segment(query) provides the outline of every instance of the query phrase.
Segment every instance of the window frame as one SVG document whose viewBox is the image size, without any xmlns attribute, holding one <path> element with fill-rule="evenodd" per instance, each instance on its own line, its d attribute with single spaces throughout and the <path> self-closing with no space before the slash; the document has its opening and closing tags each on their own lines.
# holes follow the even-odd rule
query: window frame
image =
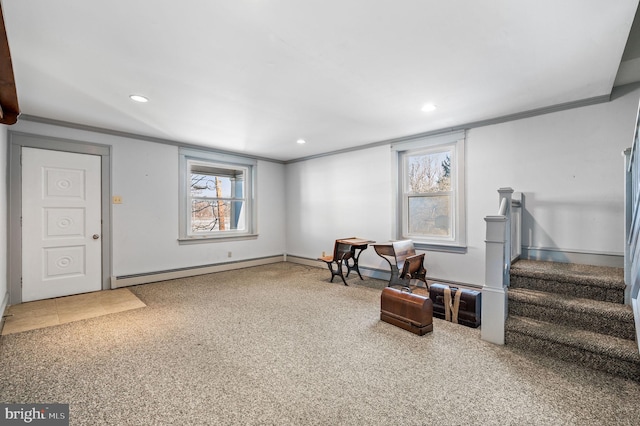
<svg viewBox="0 0 640 426">
<path fill-rule="evenodd" d="M 412 239 L 417 249 L 458 253 L 466 253 L 466 217 L 465 200 L 466 196 L 465 165 L 465 131 L 460 131 L 399 142 L 391 145 L 393 166 L 393 176 L 396 182 L 395 187 L 394 202 L 396 207 L 393 233 L 396 240 Z M 412 155 L 436 153 L 445 151 L 451 151 L 451 191 L 450 209 L 451 213 L 451 236 L 446 237 L 438 236 L 427 236 L 409 233 L 409 199 L 422 193 L 415 194 L 408 192 L 408 175 L 407 158 Z M 429 196 L 436 196 L 440 193 L 434 193 Z"/>
<path fill-rule="evenodd" d="M 249 239 L 257 238 L 256 178 L 257 166 L 257 161 L 254 159 L 209 151 L 202 151 L 189 148 L 179 148 L 179 243 L 186 243 Z M 245 230 L 220 230 L 196 234 L 191 230 L 192 210 L 192 200 L 200 197 L 192 197 L 190 189 L 191 182 L 192 166 L 208 167 L 233 171 L 242 171 L 244 175 L 244 192 L 243 196 L 245 221 Z"/>
</svg>

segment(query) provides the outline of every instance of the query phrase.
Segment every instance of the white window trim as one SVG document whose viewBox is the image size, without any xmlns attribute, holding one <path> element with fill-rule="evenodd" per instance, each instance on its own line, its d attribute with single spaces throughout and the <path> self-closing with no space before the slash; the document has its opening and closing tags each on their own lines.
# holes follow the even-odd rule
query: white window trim
<svg viewBox="0 0 640 426">
<path fill-rule="evenodd" d="M 412 239 L 416 248 L 424 250 L 452 252 L 457 253 L 466 253 L 466 207 L 465 203 L 466 193 L 465 164 L 465 131 L 454 132 L 400 142 L 391 145 L 392 161 L 392 178 L 395 183 L 393 198 L 395 206 L 394 213 L 394 227 L 392 231 L 395 239 Z M 455 196 L 453 202 L 455 216 L 452 224 L 453 238 L 443 238 L 439 237 L 427 238 L 408 235 L 406 231 L 407 220 L 403 220 L 405 195 L 403 186 L 404 178 L 401 174 L 404 170 L 403 159 L 406 152 L 413 152 L 426 151 L 449 145 L 455 151 L 456 159 L 452 173 L 454 173 Z"/>
<path fill-rule="evenodd" d="M 256 190 L 257 160 L 254 159 L 209 151 L 203 151 L 190 148 L 180 148 L 179 155 L 179 243 L 191 243 L 251 239 L 257 238 L 257 213 Z M 189 162 L 223 166 L 228 165 L 230 169 L 242 169 L 247 171 L 245 182 L 247 222 L 246 230 L 239 231 L 225 231 L 217 233 L 211 233 L 204 235 L 193 235 L 190 230 L 190 223 L 191 209 L 189 191 L 190 180 L 189 175 Z"/>
</svg>

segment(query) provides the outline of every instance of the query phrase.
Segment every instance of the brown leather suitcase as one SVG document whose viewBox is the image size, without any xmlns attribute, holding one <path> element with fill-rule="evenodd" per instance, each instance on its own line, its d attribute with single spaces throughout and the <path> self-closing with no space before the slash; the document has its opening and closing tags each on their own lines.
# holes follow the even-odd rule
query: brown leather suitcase
<svg viewBox="0 0 640 426">
<path fill-rule="evenodd" d="M 481 317 L 481 293 L 478 291 L 450 287 L 444 284 L 432 283 L 429 288 L 429 295 L 433 302 L 433 315 L 438 318 L 443 319 L 471 327 L 476 328 L 480 325 Z M 447 297 L 447 289 L 450 289 Z M 445 306 L 449 307 L 447 312 Z"/>
<path fill-rule="evenodd" d="M 386 322 L 419 335 L 423 335 L 433 330 L 433 304 L 429 297 L 414 294 L 391 287 L 387 287 L 382 290 L 381 299 L 381 308 L 380 319 Z"/>
</svg>

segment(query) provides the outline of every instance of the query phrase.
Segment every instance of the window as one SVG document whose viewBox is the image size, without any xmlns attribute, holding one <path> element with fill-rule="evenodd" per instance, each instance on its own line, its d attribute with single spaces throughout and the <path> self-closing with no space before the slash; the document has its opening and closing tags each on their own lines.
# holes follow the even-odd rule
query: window
<svg viewBox="0 0 640 426">
<path fill-rule="evenodd" d="M 412 239 L 418 248 L 452 251 L 464 251 L 466 243 L 464 205 L 464 132 L 455 133 L 394 144 L 392 148 L 397 166 L 398 186 L 397 194 L 398 214 L 396 239 Z"/>
<path fill-rule="evenodd" d="M 248 237 L 255 235 L 255 218 L 253 192 L 256 165 L 254 160 L 223 154 L 210 153 L 183 148 L 180 152 L 180 173 L 181 177 L 180 188 L 181 211 L 180 218 L 180 240 L 187 241 L 210 239 Z"/>
</svg>

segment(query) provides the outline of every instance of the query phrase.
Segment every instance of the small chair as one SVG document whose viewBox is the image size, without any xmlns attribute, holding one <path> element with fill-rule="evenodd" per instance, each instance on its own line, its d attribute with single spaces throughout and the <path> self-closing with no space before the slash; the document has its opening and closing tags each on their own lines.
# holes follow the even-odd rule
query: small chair
<svg viewBox="0 0 640 426">
<path fill-rule="evenodd" d="M 340 240 L 336 240 L 334 246 L 334 251 L 332 256 L 326 256 L 318 258 L 318 260 L 324 261 L 332 274 L 330 282 L 332 282 L 334 277 L 337 275 L 342 279 L 344 285 L 347 285 L 342 269 L 343 263 L 346 263 L 348 259 L 352 258 L 352 246 L 349 244 L 341 243 Z M 348 269 L 346 276 L 348 277 L 350 270 Z M 333 266 L 334 262 L 336 265 L 334 270 Z"/>
<path fill-rule="evenodd" d="M 426 278 L 426 270 L 424 266 L 425 253 L 420 254 L 409 256 L 405 259 L 399 278 L 406 281 L 407 286 L 413 278 L 424 282 L 426 287 L 429 288 Z"/>
<path fill-rule="evenodd" d="M 395 256 L 399 273 L 398 277 L 402 284 L 404 286 L 408 287 L 412 279 L 423 281 L 428 289 L 426 277 L 426 270 L 424 266 L 424 262 L 425 254 L 416 254 L 415 248 L 412 240 L 403 240 L 392 243 L 393 249 Z"/>
<path fill-rule="evenodd" d="M 373 246 L 378 255 L 384 259 L 389 263 L 391 271 L 391 275 L 388 286 L 400 286 L 409 288 L 412 279 L 416 279 L 424 282 L 426 287 L 428 288 L 424 263 L 425 254 L 416 254 L 415 248 L 412 240 L 404 240 L 394 242 L 390 244 L 378 244 Z"/>
</svg>

